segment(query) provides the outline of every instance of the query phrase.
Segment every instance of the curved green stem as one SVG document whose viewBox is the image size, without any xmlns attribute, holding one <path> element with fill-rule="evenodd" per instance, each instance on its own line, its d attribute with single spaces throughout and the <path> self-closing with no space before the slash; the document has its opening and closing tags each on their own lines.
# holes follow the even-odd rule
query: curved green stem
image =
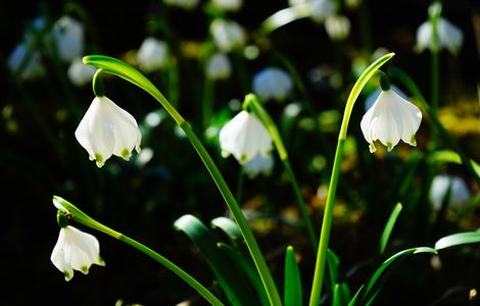
<svg viewBox="0 0 480 306">
<path fill-rule="evenodd" d="M 451 148 L 457 152 L 461 159 L 462 163 L 474 178 L 476 182 L 480 184 L 480 178 L 474 168 L 472 161 L 467 157 L 463 151 L 450 134 L 445 128 L 439 120 L 435 111 L 431 106 L 426 100 L 421 92 L 413 80 L 410 76 L 400 69 L 395 67 L 390 67 L 388 71 L 390 76 L 400 81 L 407 89 L 412 95 L 416 97 L 423 111 L 427 113 L 433 125 L 436 130 L 440 135 L 442 139 L 446 141 Z"/>
<path fill-rule="evenodd" d="M 211 305 L 218 306 L 223 306 L 224 304 L 204 286 L 192 276 L 169 260 L 153 250 L 139 242 L 98 222 L 86 214 L 71 203 L 60 197 L 54 195 L 53 199 L 55 206 L 66 215 L 68 219 L 72 219 L 79 223 L 98 231 L 102 232 L 127 244 L 133 247 L 139 251 L 147 255 L 159 263 L 182 279 L 208 301 Z"/>
<path fill-rule="evenodd" d="M 335 201 L 336 191 L 340 174 L 341 162 L 343 158 L 344 146 L 347 134 L 348 126 L 354 104 L 363 88 L 371 77 L 376 73 L 379 68 L 394 56 L 394 53 L 390 53 L 380 58 L 368 67 L 359 78 L 350 92 L 345 108 L 336 150 L 330 182 L 328 190 L 320 237 L 320 243 L 317 252 L 314 275 L 309 304 L 311 306 L 316 306 L 320 304 L 320 299 L 323 280 L 325 273 L 325 265 L 329 240 L 333 218 L 333 210 Z"/>
<path fill-rule="evenodd" d="M 153 84 L 137 70 L 131 66 L 117 59 L 106 56 L 96 55 L 88 56 L 83 59 L 84 63 L 93 65 L 107 72 L 122 78 L 144 90 L 156 99 L 165 109 L 185 133 L 209 172 L 223 197 L 237 224 L 240 230 L 254 262 L 270 301 L 271 305 L 281 305 L 281 300 L 274 282 L 265 260 L 255 239 L 253 234 L 248 225 L 247 221 L 227 184 L 218 168 L 202 143 L 196 135 L 190 125 L 177 111 Z"/>
<path fill-rule="evenodd" d="M 243 105 L 244 109 L 248 108 L 252 110 L 256 116 L 260 119 L 268 131 L 271 137 L 281 160 L 283 164 L 288 177 L 292 185 L 296 199 L 296 202 L 303 219 L 303 221 L 313 249 L 316 249 L 318 243 L 316 239 L 316 234 L 305 203 L 297 180 L 290 164 L 287 152 L 277 127 L 269 115 L 258 100 L 254 94 L 248 94 L 245 98 Z"/>
</svg>

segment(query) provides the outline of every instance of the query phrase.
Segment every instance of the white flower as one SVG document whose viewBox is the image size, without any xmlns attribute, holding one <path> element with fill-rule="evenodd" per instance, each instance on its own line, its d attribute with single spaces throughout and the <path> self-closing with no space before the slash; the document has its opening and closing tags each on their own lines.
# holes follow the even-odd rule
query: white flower
<svg viewBox="0 0 480 306">
<path fill-rule="evenodd" d="M 104 96 L 95 98 L 80 123 L 75 132 L 75 136 L 77 140 L 87 151 L 91 160 L 95 160 L 98 167 L 102 167 L 105 162 L 112 154 L 121 157 L 126 160 L 130 158 L 132 150 L 140 151 L 141 134 L 136 121 L 134 117 L 118 106 L 112 101 Z"/>
<path fill-rule="evenodd" d="M 234 21 L 230 21 L 222 19 L 215 19 L 211 24 L 210 31 L 216 45 L 221 51 L 225 52 L 229 52 L 237 48 L 244 46 L 246 42 L 246 34 L 244 30 L 238 23 Z"/>
<path fill-rule="evenodd" d="M 73 60 L 67 72 L 69 79 L 74 85 L 78 86 L 82 86 L 88 83 L 92 80 L 94 75 L 96 71 L 96 68 L 90 65 L 84 64 L 81 58 L 78 58 Z"/>
<path fill-rule="evenodd" d="M 231 153 L 242 164 L 249 161 L 258 154 L 261 154 L 265 156 L 269 153 L 272 147 L 272 140 L 267 130 L 256 116 L 246 111 L 241 111 L 222 128 L 219 133 L 219 138 L 222 154 L 226 158 Z"/>
<path fill-rule="evenodd" d="M 70 62 L 74 59 L 82 56 L 84 51 L 84 28 L 83 24 L 72 18 L 68 16 L 64 16 L 57 21 L 54 25 L 52 31 L 52 36 L 56 45 L 60 59 L 65 62 Z"/>
<path fill-rule="evenodd" d="M 374 141 L 379 140 L 390 151 L 401 139 L 412 146 L 416 146 L 415 134 L 420 125 L 422 117 L 421 111 L 417 107 L 400 96 L 393 88 L 386 91 L 382 91 L 373 105 L 364 115 L 361 121 L 361 129 L 365 138 L 369 144 L 370 152 L 375 152 L 375 148 Z"/>
<path fill-rule="evenodd" d="M 459 28 L 455 26 L 445 19 L 440 17 L 438 20 L 437 26 L 439 43 L 439 48 L 445 48 L 449 50 L 452 54 L 457 54 L 459 51 L 463 43 L 463 33 Z M 416 35 L 417 44 L 416 45 L 416 49 L 419 53 L 428 48 L 431 51 L 436 51 L 435 46 L 433 40 L 432 27 L 432 23 L 429 21 L 425 21 L 418 29 Z"/>
<path fill-rule="evenodd" d="M 45 69 L 41 61 L 41 57 L 39 52 L 34 50 L 29 51 L 27 46 L 25 43 L 21 43 L 14 48 L 8 59 L 8 66 L 10 70 L 14 73 L 19 73 L 21 79 L 32 79 L 41 76 L 45 74 Z"/>
<path fill-rule="evenodd" d="M 448 190 L 450 192 L 449 197 L 446 201 L 448 206 L 462 204 L 470 198 L 470 193 L 465 183 L 461 178 L 449 175 L 438 175 L 434 177 L 431 186 L 429 196 L 431 202 L 435 210 L 440 210 L 442 206 L 444 199 L 447 195 Z"/>
<path fill-rule="evenodd" d="M 262 154 L 257 154 L 254 158 L 242 165 L 245 172 L 251 179 L 255 177 L 259 174 L 261 173 L 265 175 L 270 175 L 274 164 L 274 161 L 271 155 L 271 154 L 264 155 Z"/>
<path fill-rule="evenodd" d="M 284 70 L 277 68 L 273 67 L 269 67 L 264 69 L 256 74 L 253 79 L 253 89 L 254 93 L 264 100 L 275 99 L 273 100 L 281 101 L 285 100 L 290 93 L 293 88 L 293 82 L 290 76 Z"/>
<path fill-rule="evenodd" d="M 378 98 L 383 89 L 380 88 L 376 90 L 371 94 L 367 97 L 364 103 L 364 109 L 366 113 L 374 104 Z M 391 88 L 395 90 L 395 92 L 401 96 L 403 98 L 407 100 L 408 98 L 406 94 L 404 92 L 394 85 L 391 85 Z"/>
<path fill-rule="evenodd" d="M 139 64 L 140 68 L 147 72 L 150 72 L 164 68 L 168 62 L 168 46 L 166 42 L 157 39 L 152 37 L 148 37 L 143 41 L 137 54 L 137 60 Z"/>
<path fill-rule="evenodd" d="M 335 13 L 336 9 L 334 2 L 331 0 L 312 0 L 308 2 L 310 6 L 310 12 L 311 18 L 315 21 L 319 23 L 321 23 L 327 19 L 327 18 Z"/>
<path fill-rule="evenodd" d="M 51 261 L 57 269 L 64 273 L 66 282 L 72 279 L 74 274 L 74 270 L 80 271 L 84 274 L 88 274 L 90 266 L 94 264 L 105 266 L 104 262 L 99 255 L 100 249 L 98 240 L 93 235 L 83 232 L 72 226 L 67 226 L 60 229 L 59 237 L 50 257 Z"/>
<path fill-rule="evenodd" d="M 325 21 L 325 28 L 327 33 L 332 40 L 340 41 L 346 39 L 350 32 L 351 24 L 349 20 L 346 16 L 342 15 L 333 15 L 328 17 Z"/>
<path fill-rule="evenodd" d="M 163 2 L 168 5 L 181 8 L 188 10 L 195 8 L 198 5 L 199 1 L 200 0 L 164 0 Z"/>
<path fill-rule="evenodd" d="M 223 53 L 216 53 L 208 58 L 206 64 L 206 68 L 205 72 L 208 79 L 213 80 L 222 80 L 230 78 L 232 68 L 230 61 L 227 55 Z"/>
<path fill-rule="evenodd" d="M 241 8 L 242 4 L 242 0 L 212 0 L 216 7 L 220 8 L 221 10 L 228 11 L 237 11 Z"/>
</svg>

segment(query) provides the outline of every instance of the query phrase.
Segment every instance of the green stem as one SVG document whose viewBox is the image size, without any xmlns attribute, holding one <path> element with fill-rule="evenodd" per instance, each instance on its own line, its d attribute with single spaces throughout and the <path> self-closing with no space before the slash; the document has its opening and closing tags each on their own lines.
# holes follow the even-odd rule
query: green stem
<svg viewBox="0 0 480 306">
<path fill-rule="evenodd" d="M 436 131 L 441 137 L 451 148 L 457 152 L 461 159 L 462 163 L 474 178 L 476 182 L 480 184 L 480 178 L 474 168 L 473 168 L 471 160 L 467 157 L 463 151 L 450 134 L 445 128 L 439 120 L 435 111 L 431 106 L 426 100 L 413 80 L 410 76 L 400 69 L 395 67 L 389 67 L 389 74 L 393 77 L 400 81 L 408 90 L 411 94 L 417 98 L 423 111 L 427 113 Z"/>
<path fill-rule="evenodd" d="M 309 304 L 311 306 L 316 306 L 320 304 L 320 299 L 324 275 L 325 275 L 325 266 L 333 216 L 333 211 L 337 187 L 340 173 L 344 150 L 344 145 L 347 135 L 348 126 L 354 105 L 363 88 L 371 77 L 376 73 L 379 68 L 394 56 L 394 53 L 390 53 L 380 58 L 369 66 L 359 78 L 353 87 L 348 97 L 339 134 L 332 172 L 329 186 L 327 196 L 320 237 L 320 242 L 317 254 Z"/>
<path fill-rule="evenodd" d="M 439 88 L 440 84 L 439 75 L 439 52 L 432 52 L 431 55 L 431 97 L 432 109 L 435 113 L 438 109 L 439 101 Z"/>
<path fill-rule="evenodd" d="M 215 85 L 213 81 L 208 79 L 209 78 L 205 78 L 204 81 L 203 93 L 202 106 L 202 116 L 203 128 L 206 129 L 211 123 L 211 118 L 213 113 L 214 105 L 214 85 Z"/>
<path fill-rule="evenodd" d="M 169 260 L 153 250 L 139 242 L 121 233 L 116 231 L 105 225 L 95 220 L 86 214 L 69 202 L 62 198 L 54 195 L 54 202 L 56 207 L 61 211 L 66 214 L 67 218 L 75 220 L 79 223 L 98 231 L 102 232 L 127 244 L 133 247 L 139 251 L 147 255 L 159 263 L 182 279 L 202 296 L 212 305 L 219 306 L 225 305 L 204 286 L 192 276 Z"/>
<path fill-rule="evenodd" d="M 146 91 L 160 103 L 185 133 L 203 162 L 222 195 L 240 230 L 254 262 L 272 306 L 281 305 L 281 300 L 274 282 L 265 260 L 256 241 L 240 208 L 225 180 L 206 149 L 194 132 L 191 127 L 154 85 L 142 74 L 137 70 L 131 66 L 117 59 L 105 56 L 97 55 L 84 57 L 84 63 L 90 64 L 102 69 L 106 72 L 113 74 L 124 79 Z"/>
<path fill-rule="evenodd" d="M 298 182 L 293 172 L 291 165 L 289 161 L 288 154 L 284 145 L 278 129 L 268 113 L 266 111 L 258 100 L 254 94 L 248 94 L 245 98 L 243 109 L 250 108 L 262 122 L 268 131 L 272 139 L 279 156 L 283 164 L 288 177 L 292 185 L 296 199 L 297 205 L 302 216 L 303 222 L 310 240 L 312 246 L 315 250 L 317 247 L 317 242 L 314 228 L 308 212 L 308 210 L 303 198 Z"/>
</svg>

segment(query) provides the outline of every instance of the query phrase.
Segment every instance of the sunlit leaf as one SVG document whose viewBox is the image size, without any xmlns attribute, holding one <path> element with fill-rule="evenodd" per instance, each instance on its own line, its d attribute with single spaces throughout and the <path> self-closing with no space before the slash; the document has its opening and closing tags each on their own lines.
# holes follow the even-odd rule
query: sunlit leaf
<svg viewBox="0 0 480 306">
<path fill-rule="evenodd" d="M 292 246 L 288 246 L 286 251 L 285 260 L 284 285 L 284 306 L 295 306 L 302 305 L 303 301 L 303 292 L 300 273 L 295 256 L 294 250 Z"/>
<path fill-rule="evenodd" d="M 474 232 L 468 232 L 453 234 L 442 238 L 438 240 L 435 244 L 435 248 L 436 250 L 440 250 L 451 247 L 475 243 L 480 243 L 480 231 L 476 231 Z"/>
<path fill-rule="evenodd" d="M 397 203 L 393 210 L 392 211 L 388 220 L 385 226 L 382 234 L 380 240 L 379 248 L 380 254 L 384 253 L 386 247 L 395 224 L 398 217 L 403 207 L 401 203 Z"/>
</svg>

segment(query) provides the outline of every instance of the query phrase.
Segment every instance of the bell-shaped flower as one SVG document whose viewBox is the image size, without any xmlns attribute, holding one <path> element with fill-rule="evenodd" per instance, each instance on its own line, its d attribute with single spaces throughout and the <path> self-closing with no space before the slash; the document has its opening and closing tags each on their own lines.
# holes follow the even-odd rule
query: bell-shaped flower
<svg viewBox="0 0 480 306">
<path fill-rule="evenodd" d="M 76 20 L 68 16 L 64 16 L 57 21 L 54 25 L 52 31 L 52 36 L 55 44 L 57 48 L 58 54 L 60 59 L 65 62 L 70 62 L 77 58 L 81 57 L 84 52 L 84 28 L 83 24 Z"/>
<path fill-rule="evenodd" d="M 267 100 L 271 99 L 279 101 L 284 101 L 293 89 L 293 82 L 289 74 L 283 70 L 278 68 L 273 67 L 269 67 L 262 70 L 255 75 L 253 79 L 253 89 L 254 93 L 262 99 Z"/>
<path fill-rule="evenodd" d="M 21 43 L 14 48 L 8 59 L 8 66 L 11 72 L 20 76 L 20 78 L 24 80 L 31 79 L 45 75 L 45 68 L 41 60 L 41 56 L 39 52 L 35 50 L 29 50 L 26 43 Z"/>
<path fill-rule="evenodd" d="M 207 59 L 205 71 L 207 78 L 211 80 L 224 80 L 229 78 L 231 74 L 232 67 L 229 59 L 227 55 L 223 53 L 215 53 Z"/>
<path fill-rule="evenodd" d="M 146 72 L 150 72 L 163 69 L 167 65 L 169 52 L 167 43 L 163 41 L 157 39 L 153 37 L 147 37 L 142 43 L 138 51 L 137 56 L 137 60 L 140 68 Z"/>
<path fill-rule="evenodd" d="M 95 97 L 89 108 L 80 123 L 75 132 L 75 136 L 77 140 L 87 151 L 91 160 L 95 160 L 98 167 L 102 167 L 107 159 L 114 155 L 121 157 L 126 160 L 130 158 L 132 150 L 140 151 L 141 133 L 134 117 L 118 106 L 111 100 L 104 96 Z"/>
<path fill-rule="evenodd" d="M 231 154 L 242 164 L 243 164 L 249 161 L 259 154 L 266 156 L 272 150 L 272 140 L 270 135 L 267 130 L 258 118 L 253 114 L 246 111 L 241 111 L 222 128 L 219 133 L 219 138 L 222 155 L 226 157 Z"/>
<path fill-rule="evenodd" d="M 444 201 L 446 201 L 446 205 L 451 206 L 464 204 L 470 197 L 470 192 L 467 187 L 464 181 L 460 178 L 455 176 L 447 175 L 436 175 L 433 180 L 430 189 L 429 196 L 430 200 L 435 210 L 440 210 Z M 449 194 L 447 200 L 446 198 L 448 193 Z"/>
<path fill-rule="evenodd" d="M 373 105 L 364 115 L 361 121 L 361 129 L 365 138 L 369 144 L 370 152 L 375 152 L 376 150 L 374 143 L 377 140 L 387 147 L 388 152 L 399 143 L 400 139 L 413 146 L 416 146 L 415 135 L 421 123 L 422 114 L 419 108 L 400 96 L 391 86 L 390 89 L 381 92 Z"/>
<path fill-rule="evenodd" d="M 260 174 L 270 175 L 274 164 L 274 160 L 271 154 L 263 155 L 265 154 L 257 154 L 254 158 L 247 162 L 243 164 L 243 169 L 250 179 L 252 179 Z"/>
<path fill-rule="evenodd" d="M 433 29 L 431 20 L 425 22 L 417 29 L 416 38 L 416 47 L 415 47 L 418 52 L 423 52 L 426 48 L 433 52 L 439 51 L 435 48 L 446 48 L 453 54 L 457 54 L 459 51 L 463 43 L 463 34 L 461 30 L 442 17 L 440 17 L 437 22 L 438 42 L 438 46 L 436 47 L 433 38 Z"/>
<path fill-rule="evenodd" d="M 242 0 L 213 0 L 213 4 L 220 9 L 224 11 L 237 11 L 241 8 L 242 4 Z"/>
<path fill-rule="evenodd" d="M 93 235 L 83 232 L 72 226 L 61 227 L 58 239 L 50 257 L 51 261 L 57 269 L 64 273 L 66 282 L 72 279 L 74 274 L 74 270 L 82 272 L 84 274 L 88 274 L 90 266 L 94 264 L 101 266 L 106 266 L 100 255 L 100 248 L 98 240 Z"/>
<path fill-rule="evenodd" d="M 312 19 L 316 22 L 321 23 L 325 21 L 328 17 L 334 15 L 336 10 L 336 6 L 332 0 L 312 0 L 308 2 L 310 6 L 310 14 Z"/>
<path fill-rule="evenodd" d="M 81 58 L 78 58 L 73 60 L 67 72 L 68 77 L 71 82 L 76 86 L 82 86 L 92 81 L 94 75 L 96 71 L 96 68 L 90 65 L 84 64 Z"/>
<path fill-rule="evenodd" d="M 337 41 L 341 41 L 347 38 L 350 34 L 351 24 L 349 20 L 346 16 L 342 15 L 333 15 L 328 17 L 325 21 L 325 29 L 328 35 L 332 40 Z"/>
<path fill-rule="evenodd" d="M 241 47 L 245 45 L 246 41 L 246 35 L 245 31 L 237 22 L 229 20 L 219 19 L 215 19 L 211 24 L 210 28 L 210 32 L 213 38 L 216 45 L 221 51 L 225 52 L 229 52 Z"/>
<path fill-rule="evenodd" d="M 200 0 L 163 0 L 164 3 L 171 6 L 181 8 L 186 10 L 190 10 L 195 8 L 198 5 L 199 1 Z"/>
</svg>

